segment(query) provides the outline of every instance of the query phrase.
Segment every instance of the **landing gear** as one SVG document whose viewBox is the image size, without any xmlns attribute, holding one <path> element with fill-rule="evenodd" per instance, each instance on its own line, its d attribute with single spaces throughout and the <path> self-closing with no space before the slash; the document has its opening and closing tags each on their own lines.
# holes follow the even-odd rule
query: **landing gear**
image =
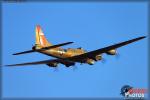
<svg viewBox="0 0 150 100">
<path fill-rule="evenodd" d="M 75 64 L 76 63 L 72 63 L 64 65 L 67 67 L 74 66 Z"/>
</svg>

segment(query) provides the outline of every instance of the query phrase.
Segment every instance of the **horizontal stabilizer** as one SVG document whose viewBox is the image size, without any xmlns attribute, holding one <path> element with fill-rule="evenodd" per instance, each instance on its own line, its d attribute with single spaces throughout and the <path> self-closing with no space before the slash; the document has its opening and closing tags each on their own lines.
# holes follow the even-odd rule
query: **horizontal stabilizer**
<svg viewBox="0 0 150 100">
<path fill-rule="evenodd" d="M 50 46 L 41 48 L 42 49 L 33 50 L 29 50 L 17 53 L 16 53 L 12 55 L 17 55 L 29 53 L 41 51 L 49 49 L 55 48 L 66 45 L 73 43 L 74 42 L 65 42 L 67 43 L 63 43 Z"/>
<path fill-rule="evenodd" d="M 36 50 L 38 51 L 45 50 L 54 48 L 66 45 L 74 43 L 72 42 L 65 42 L 67 43 L 63 43 L 59 44 L 46 47 Z"/>
<path fill-rule="evenodd" d="M 30 50 L 26 51 L 13 54 L 14 55 L 18 55 L 22 54 L 35 52 L 35 50 Z"/>
</svg>

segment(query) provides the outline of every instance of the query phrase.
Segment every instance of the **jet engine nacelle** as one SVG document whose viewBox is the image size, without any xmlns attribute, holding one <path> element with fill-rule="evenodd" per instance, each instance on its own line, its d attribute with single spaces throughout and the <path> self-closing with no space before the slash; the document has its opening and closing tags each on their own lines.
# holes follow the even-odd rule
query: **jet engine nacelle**
<svg viewBox="0 0 150 100">
<path fill-rule="evenodd" d="M 106 52 L 108 55 L 116 55 L 117 53 L 115 49 L 113 49 Z"/>
<path fill-rule="evenodd" d="M 48 63 L 50 64 L 45 64 L 48 65 L 50 67 L 57 67 L 58 63 Z"/>
<path fill-rule="evenodd" d="M 86 62 L 90 65 L 92 65 L 96 62 L 92 59 L 87 59 L 87 61 Z"/>
</svg>

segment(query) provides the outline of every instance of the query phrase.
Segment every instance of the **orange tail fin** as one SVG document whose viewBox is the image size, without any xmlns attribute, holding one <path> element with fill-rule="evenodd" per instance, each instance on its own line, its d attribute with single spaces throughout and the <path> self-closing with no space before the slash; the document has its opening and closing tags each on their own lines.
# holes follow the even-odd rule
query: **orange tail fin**
<svg viewBox="0 0 150 100">
<path fill-rule="evenodd" d="M 43 33 L 41 28 L 40 25 L 37 25 L 36 28 L 35 32 L 36 30 L 36 45 L 40 47 L 45 47 L 53 45 L 52 44 L 48 42 L 48 41 L 44 35 L 44 33 Z"/>
</svg>

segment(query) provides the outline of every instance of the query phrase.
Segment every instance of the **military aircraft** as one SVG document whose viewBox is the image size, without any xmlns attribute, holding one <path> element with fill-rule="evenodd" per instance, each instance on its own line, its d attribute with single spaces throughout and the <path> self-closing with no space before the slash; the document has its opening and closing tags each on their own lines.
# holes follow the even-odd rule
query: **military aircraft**
<svg viewBox="0 0 150 100">
<path fill-rule="evenodd" d="M 74 42 L 67 42 L 59 44 L 53 45 L 49 42 L 48 41 L 44 35 L 40 26 L 41 25 L 37 25 L 35 30 L 36 34 L 36 42 L 34 46 L 33 46 L 31 50 L 28 50 L 26 51 L 13 54 L 14 55 L 18 55 L 30 53 L 37 52 L 50 56 L 55 57 L 55 59 L 46 60 L 40 61 L 32 62 L 17 64 L 5 65 L 8 66 L 19 66 L 32 65 L 45 64 L 49 66 L 50 67 L 56 67 L 59 65 L 57 64 L 62 64 L 66 66 L 67 67 L 74 66 L 76 62 L 77 63 L 86 63 L 90 65 L 92 65 L 97 61 L 99 61 L 103 59 L 102 54 L 105 53 L 109 55 L 115 55 L 117 54 L 116 49 L 118 48 L 134 42 L 145 38 L 147 36 L 144 36 L 136 38 L 126 41 L 122 42 L 109 46 L 92 51 L 88 52 L 85 50 L 81 48 L 72 49 L 74 48 L 72 48 L 64 49 L 60 47 L 66 45 L 73 43 Z"/>
</svg>

